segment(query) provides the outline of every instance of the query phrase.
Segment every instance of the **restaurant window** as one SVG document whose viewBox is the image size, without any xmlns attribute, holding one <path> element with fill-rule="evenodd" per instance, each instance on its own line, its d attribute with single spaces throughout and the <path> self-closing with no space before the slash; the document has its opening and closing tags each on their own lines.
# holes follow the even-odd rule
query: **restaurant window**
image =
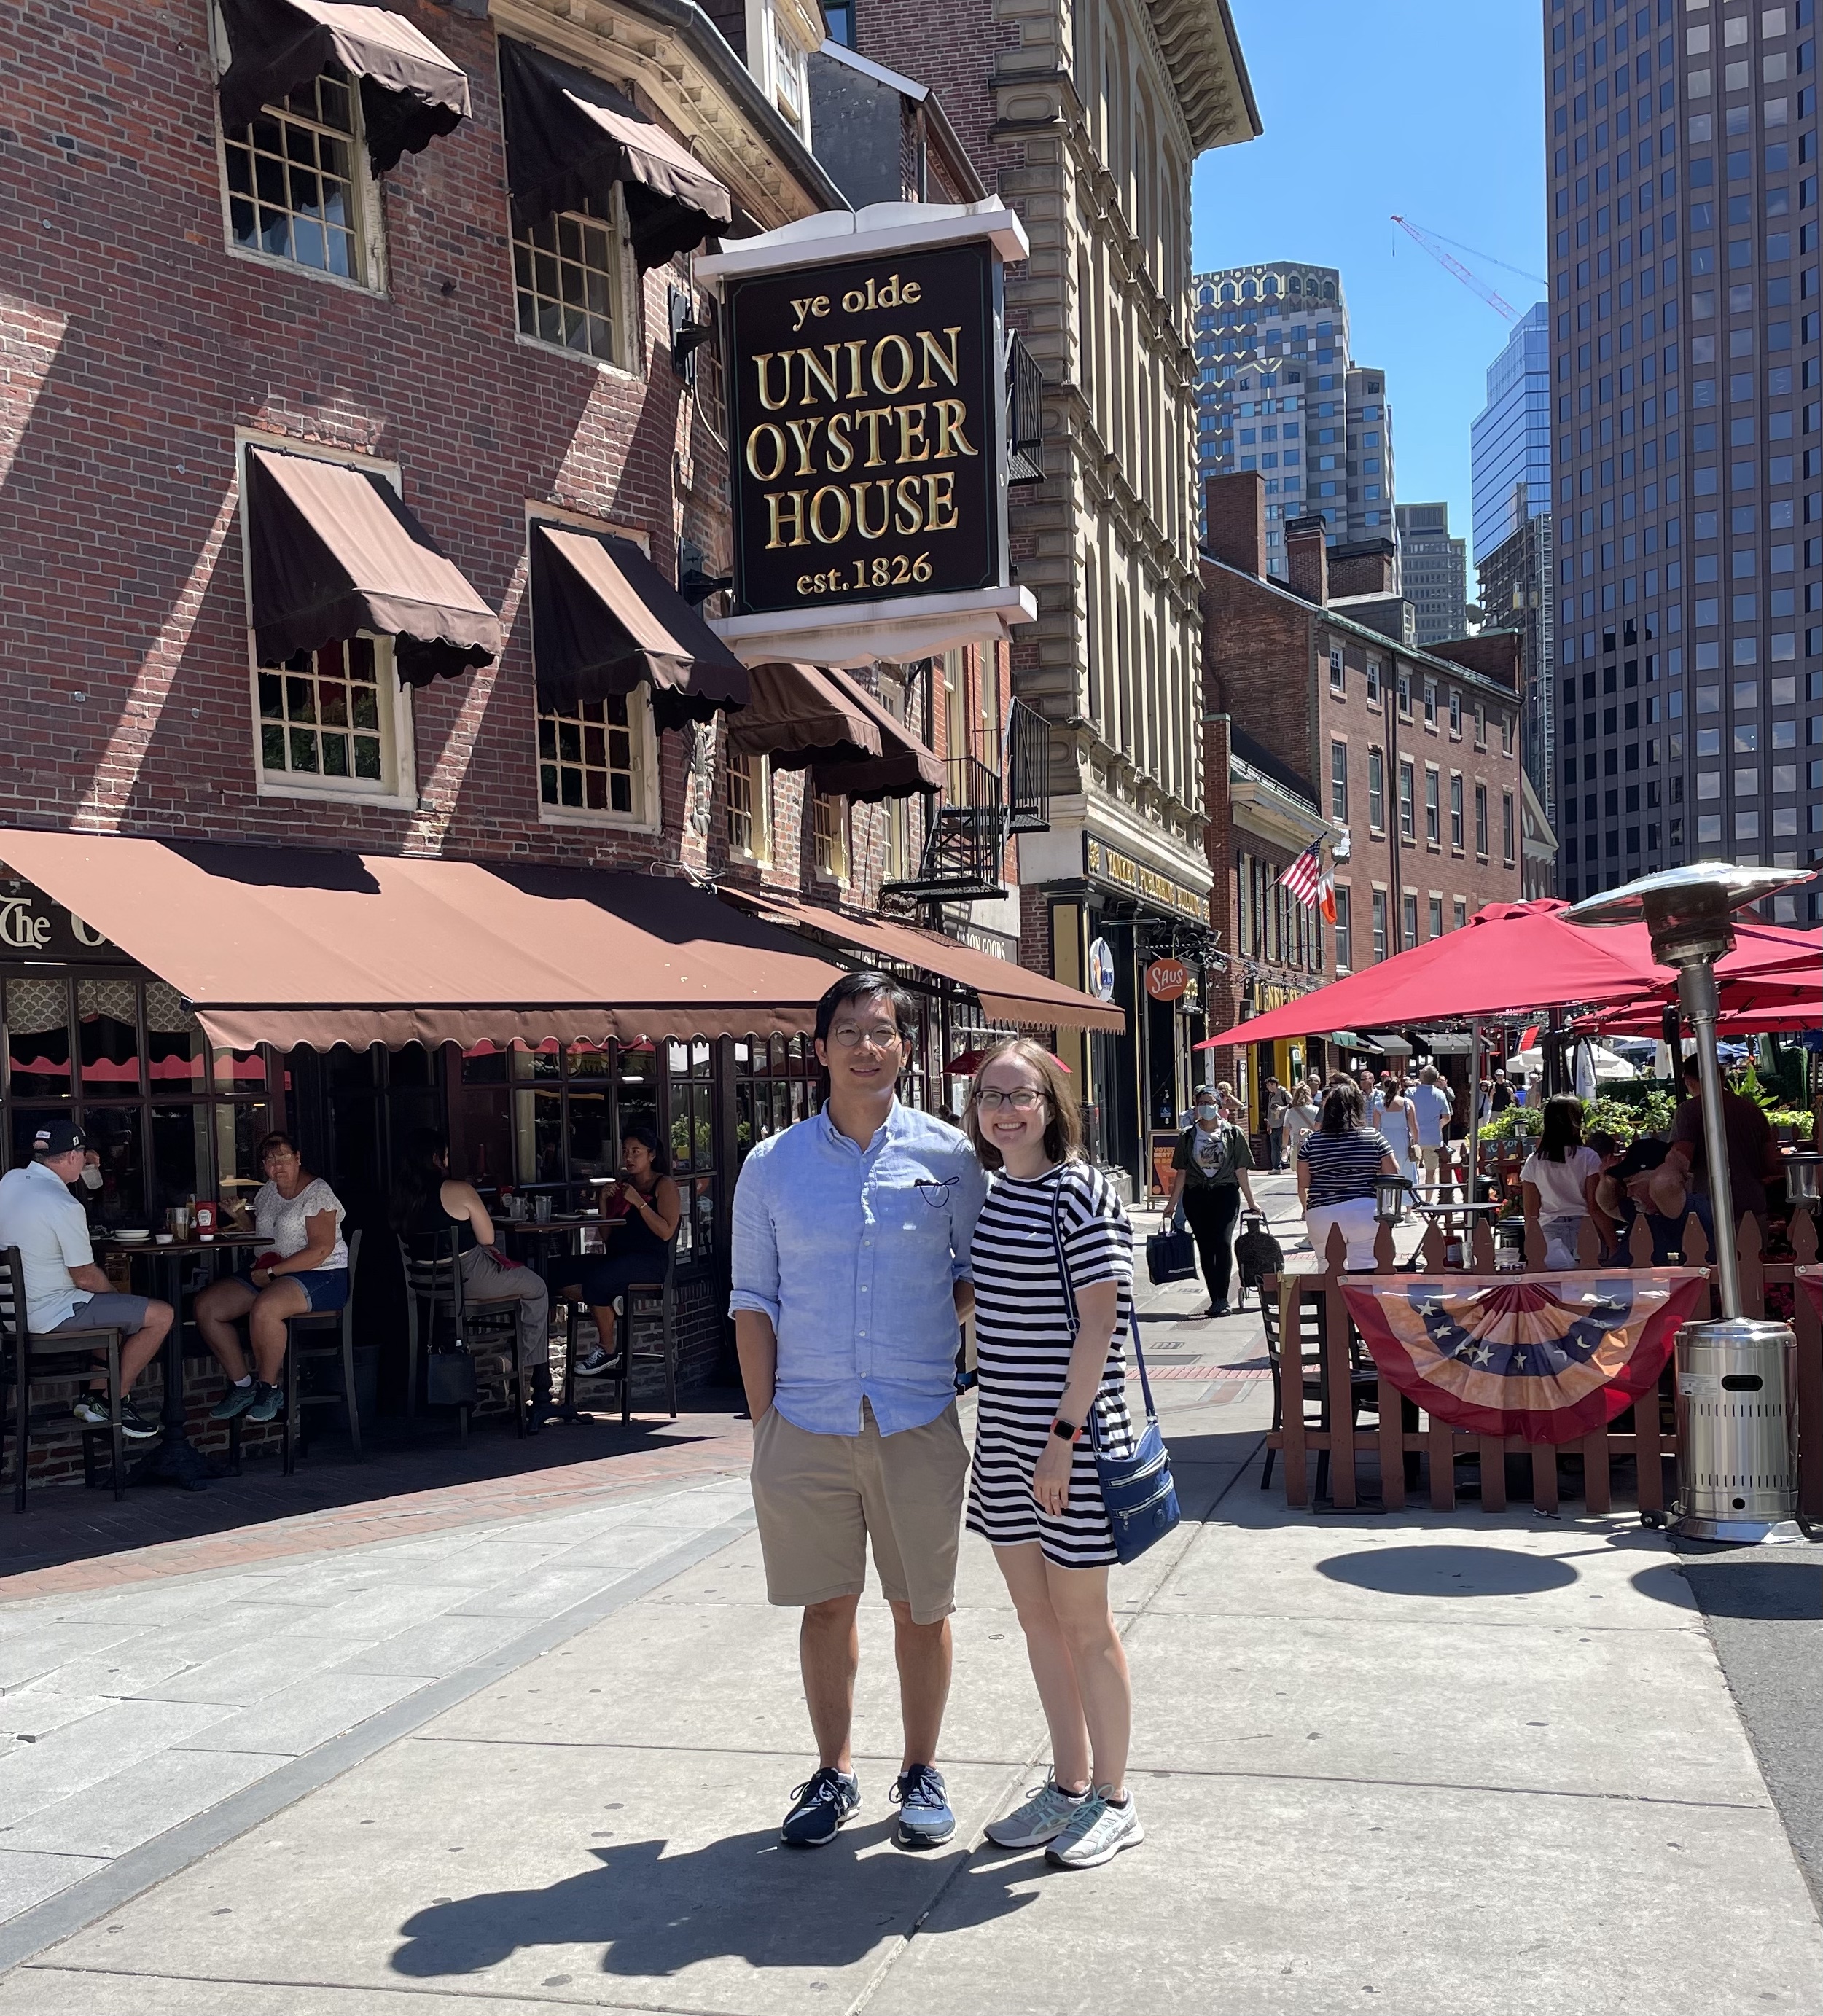
<svg viewBox="0 0 1823 2016">
<path fill-rule="evenodd" d="M 1513 794 L 1509 792 L 1502 794 L 1502 827 L 1503 843 L 1502 856 L 1504 863 L 1511 867 L 1516 859 L 1515 802 Z"/>
<path fill-rule="evenodd" d="M 559 708 L 541 708 L 539 718 L 540 797 L 543 805 L 638 823 L 647 819 L 649 715 L 643 690 L 632 695 L 613 695 Z"/>
<path fill-rule="evenodd" d="M 1399 765 L 1399 815 L 1400 834 L 1406 839 L 1415 839 L 1415 778 L 1414 765 L 1409 759 L 1401 759 Z"/>
<path fill-rule="evenodd" d="M 1383 832 L 1385 829 L 1384 784 L 1384 759 L 1382 751 L 1378 748 L 1371 748 L 1368 753 L 1368 807 L 1370 829 L 1375 833 Z"/>
<path fill-rule="evenodd" d="M 734 1041 L 736 1136 L 734 1152 L 737 1166 L 754 1147 L 819 1111 L 825 1093 L 825 1078 L 810 1037 L 776 1035 L 769 1039 Z"/>
<path fill-rule="evenodd" d="M 1465 840 L 1465 797 L 1464 781 L 1461 773 L 1452 773 L 1450 782 L 1450 841 L 1452 847 L 1459 850 L 1463 847 Z"/>
<path fill-rule="evenodd" d="M 1486 787 L 1477 783 L 1475 790 L 1475 850 L 1478 855 L 1485 858 L 1488 852 L 1488 802 Z"/>
<path fill-rule="evenodd" d="M 1331 741 L 1331 818 L 1345 824 L 1348 818 L 1348 744 L 1341 741 Z"/>
<path fill-rule="evenodd" d="M 1460 691 L 1453 689 L 1449 694 L 1449 726 L 1451 736 L 1459 738 L 1462 733 L 1462 705 Z"/>
<path fill-rule="evenodd" d="M 1372 954 L 1375 962 L 1385 960 L 1388 952 L 1387 922 L 1388 895 L 1385 890 L 1375 889 L 1372 895 Z"/>
<path fill-rule="evenodd" d="M 513 254 L 518 327 L 521 336 L 617 365 L 625 365 L 625 322 L 626 239 L 621 193 L 618 184 L 613 190 L 609 215 L 598 218 L 590 209 L 554 214 L 513 232 Z"/>
<path fill-rule="evenodd" d="M 683 1206 L 677 1242 L 678 1263 L 705 1258 L 713 1251 L 715 1226 L 715 1084 L 712 1044 L 707 1039 L 672 1039 L 666 1043 L 665 1122 L 672 1174 L 680 1193 Z"/>
<path fill-rule="evenodd" d="M 1425 781 L 1426 837 L 1428 843 L 1432 846 L 1440 845 L 1441 839 L 1440 776 L 1436 769 L 1427 766 Z"/>
<path fill-rule="evenodd" d="M 1438 722 L 1439 705 L 1438 687 L 1434 679 L 1426 679 L 1423 683 L 1422 700 L 1425 722 L 1428 728 L 1435 729 Z"/>
<path fill-rule="evenodd" d="M 1440 896 L 1432 895 L 1428 898 L 1428 934 L 1431 939 L 1440 938 L 1443 934 L 1443 899 Z"/>
<path fill-rule="evenodd" d="M 247 124 L 222 129 L 222 160 L 229 243 L 236 250 L 369 285 L 379 283 L 378 195 L 368 163 L 358 89 L 339 64 L 332 63 L 315 78 L 297 88 L 281 103 L 265 105 Z M 226 44 L 217 25 L 218 59 L 225 64 Z"/>
<path fill-rule="evenodd" d="M 1338 972 L 1346 972 L 1353 968 L 1351 891 L 1346 885 L 1338 884 L 1334 890 L 1335 911 L 1334 929 L 1336 962 Z"/>
<path fill-rule="evenodd" d="M 76 1119 L 101 1157 L 102 1190 L 81 1198 L 95 1225 L 160 1228 L 170 1208 L 250 1188 L 257 1181 L 256 1144 L 277 1121 L 268 1092 L 278 1069 L 271 1052 L 229 1050 L 207 1042 L 195 1013 L 168 983 L 135 976 L 7 977 L 2 995 L 8 1049 L 6 1139 L 11 1166 L 29 1161 L 32 1135 L 49 1116 Z"/>
<path fill-rule="evenodd" d="M 1403 895 L 1401 900 L 1401 950 L 1408 950 L 1415 948 L 1418 943 L 1418 900 L 1414 893 Z"/>
<path fill-rule="evenodd" d="M 398 789 L 395 719 L 403 701 L 393 669 L 391 639 L 358 635 L 295 653 L 281 663 L 258 666 L 256 674 L 261 769 L 266 776 L 387 794 Z"/>
<path fill-rule="evenodd" d="M 737 855 L 763 865 L 771 859 L 769 767 L 764 756 L 731 754 L 726 761 L 726 836 L 730 849 Z"/>
<path fill-rule="evenodd" d="M 812 829 L 815 869 L 818 877 L 845 885 L 848 878 L 848 858 L 846 800 L 838 794 L 816 792 L 812 795 Z"/>
</svg>

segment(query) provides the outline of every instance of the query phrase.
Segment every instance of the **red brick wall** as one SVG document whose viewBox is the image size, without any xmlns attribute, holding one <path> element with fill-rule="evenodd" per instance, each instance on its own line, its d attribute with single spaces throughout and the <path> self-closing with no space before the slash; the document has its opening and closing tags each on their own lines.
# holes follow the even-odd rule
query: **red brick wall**
<svg viewBox="0 0 1823 2016">
<path fill-rule="evenodd" d="M 1264 479 L 1256 472 L 1247 470 L 1210 479 L 1205 484 L 1205 531 L 1202 549 L 1230 566 L 1256 577 L 1264 574 L 1266 545 Z"/>
<path fill-rule="evenodd" d="M 1517 631 L 1486 631 L 1475 636 L 1433 643 L 1427 647 L 1432 654 L 1470 668 L 1516 693 L 1519 692 L 1524 646 L 1523 633 Z"/>
</svg>

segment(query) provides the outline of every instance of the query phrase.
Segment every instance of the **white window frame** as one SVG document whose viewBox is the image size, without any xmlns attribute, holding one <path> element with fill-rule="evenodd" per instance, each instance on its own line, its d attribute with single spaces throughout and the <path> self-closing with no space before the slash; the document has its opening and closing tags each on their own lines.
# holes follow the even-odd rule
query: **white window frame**
<svg viewBox="0 0 1823 2016">
<path fill-rule="evenodd" d="M 840 794 L 819 792 L 813 789 L 805 794 L 811 823 L 812 855 L 816 880 L 843 889 L 849 887 L 852 858 L 849 821 L 850 808 L 847 798 Z M 836 808 L 834 828 L 830 837 L 833 860 L 830 866 L 823 864 L 820 818 L 824 807 Z"/>
<path fill-rule="evenodd" d="M 725 837 L 728 853 L 733 859 L 763 868 L 771 866 L 773 856 L 770 760 L 763 754 L 744 754 L 730 751 L 725 758 Z M 751 845 L 743 846 L 733 837 L 733 784 L 738 765 L 746 777 L 753 799 L 748 812 Z"/>
<path fill-rule="evenodd" d="M 506 243 L 513 341 L 546 355 L 557 355 L 630 383 L 642 380 L 639 361 L 643 355 L 642 312 L 643 292 L 629 236 L 623 190 L 618 183 L 612 190 L 611 218 L 591 218 L 583 213 L 557 212 L 557 218 L 574 214 L 596 226 L 607 228 L 615 247 L 616 264 L 611 279 L 614 297 L 611 319 L 616 337 L 616 355 L 604 358 L 526 332 L 519 327 L 516 265 L 517 232 L 509 220 Z"/>
<path fill-rule="evenodd" d="M 543 800 L 539 774 L 541 761 L 539 734 L 542 711 L 539 705 L 535 682 L 536 643 L 535 630 L 531 635 L 534 668 L 530 742 L 535 797 L 540 824 L 656 835 L 663 830 L 658 740 L 651 712 L 649 687 L 643 682 L 627 696 L 629 725 L 632 734 L 635 807 L 632 813 L 548 805 Z M 529 500 L 524 504 L 527 599 L 529 620 L 529 576 L 531 542 L 539 524 L 556 525 L 593 535 L 611 536 L 628 541 L 650 558 L 650 535 L 645 530 L 593 518 L 557 506 Z"/>
<path fill-rule="evenodd" d="M 362 272 L 348 277 L 235 243 L 232 232 L 227 164 L 226 130 L 222 118 L 218 92 L 211 92 L 223 247 L 231 259 L 372 296 L 385 297 L 388 292 L 387 249 L 380 179 L 373 174 L 365 131 L 358 80 L 350 79 L 354 128 L 351 142 L 351 183 L 355 212 L 355 237 Z M 218 83 L 230 61 L 231 47 L 218 6 L 211 0 L 208 13 L 211 64 Z"/>
<path fill-rule="evenodd" d="M 247 510 L 247 456 L 256 447 L 356 469 L 380 477 L 396 496 L 401 495 L 400 472 L 397 463 L 245 429 L 236 429 L 239 521 L 246 607 L 250 754 L 256 795 L 261 799 L 309 800 L 416 812 L 420 808 L 415 751 L 415 724 L 410 690 L 397 676 L 391 638 L 384 639 L 384 664 L 391 676 L 391 694 L 381 693 L 383 769 L 391 770 L 377 784 L 366 780 L 330 779 L 319 774 L 267 772 L 261 758 L 258 682 L 261 668 L 251 610 L 250 531 Z"/>
</svg>

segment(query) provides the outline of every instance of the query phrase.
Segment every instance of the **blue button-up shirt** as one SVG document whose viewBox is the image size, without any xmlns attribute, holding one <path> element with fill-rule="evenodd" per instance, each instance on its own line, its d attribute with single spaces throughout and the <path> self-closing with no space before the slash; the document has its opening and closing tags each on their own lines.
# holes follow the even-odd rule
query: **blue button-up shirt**
<svg viewBox="0 0 1823 2016">
<path fill-rule="evenodd" d="M 785 1418 L 809 1433 L 852 1435 L 860 1432 L 862 1399 L 869 1402 L 882 1435 L 931 1422 L 951 1402 L 959 1333 L 953 1283 L 971 1276 L 968 1257 L 975 1223 L 985 1197 L 985 1176 L 967 1138 L 952 1125 L 897 1102 L 865 1149 L 838 1131 L 824 1110 L 755 1147 L 740 1171 L 733 1211 L 731 1312 L 755 1311 L 770 1317 L 778 1340 L 775 1404 Z"/>
</svg>

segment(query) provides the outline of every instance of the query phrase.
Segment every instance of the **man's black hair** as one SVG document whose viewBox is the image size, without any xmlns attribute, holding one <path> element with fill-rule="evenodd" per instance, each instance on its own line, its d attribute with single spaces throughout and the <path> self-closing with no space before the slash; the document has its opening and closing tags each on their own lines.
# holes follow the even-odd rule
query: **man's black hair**
<svg viewBox="0 0 1823 2016">
<path fill-rule="evenodd" d="M 914 997 L 889 977 L 874 970 L 863 969 L 846 973 L 827 991 L 817 1003 L 814 1032 L 816 1041 L 827 1043 L 837 1013 L 849 1003 L 879 1000 L 889 1006 L 902 1042 L 909 1047 L 916 1042 L 918 1030 L 918 1010 Z"/>
</svg>

